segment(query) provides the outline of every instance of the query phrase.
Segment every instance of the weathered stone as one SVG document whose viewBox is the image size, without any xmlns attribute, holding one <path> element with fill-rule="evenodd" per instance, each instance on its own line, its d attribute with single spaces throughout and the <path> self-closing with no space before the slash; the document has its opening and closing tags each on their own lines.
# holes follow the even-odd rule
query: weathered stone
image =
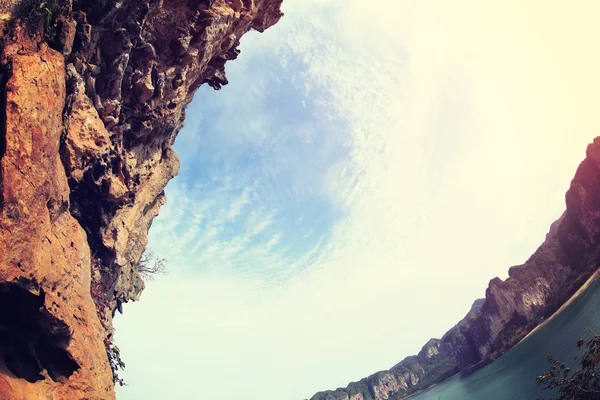
<svg viewBox="0 0 600 400">
<path fill-rule="evenodd" d="M 13 374 L 0 374 L 0 397 L 14 400 L 45 398 L 47 393 L 53 393 L 53 398 L 72 398 L 107 399 L 114 398 L 112 376 L 103 342 L 105 334 L 96 312 L 96 307 L 90 295 L 90 252 L 84 231 L 69 212 L 69 188 L 59 153 L 60 140 L 63 129 L 63 112 L 65 97 L 65 71 L 63 55 L 43 45 L 38 48 L 17 30 L 18 42 L 29 50 L 17 54 L 12 46 L 5 46 L 2 59 L 13 66 L 6 87 L 5 126 L 0 166 L 0 283 L 13 285 L 41 298 L 44 313 L 66 325 L 69 333 L 63 349 L 78 366 L 70 375 L 52 378 L 48 365 L 41 373 L 43 379 L 33 384 L 22 375 L 23 369 L 12 369 Z M 10 362 L 5 353 L 0 362 L 9 366 Z M 38 347 L 34 356 L 44 358 Z M 15 307 L 14 304 L 2 304 L 2 308 Z M 14 326 L 2 326 L 9 332 Z M 6 322 L 0 316 L 0 326 Z M 27 360 L 22 354 L 19 359 Z M 43 333 L 29 332 L 34 335 Z"/>
<path fill-rule="evenodd" d="M 148 73 L 142 78 L 138 80 L 135 84 L 136 96 L 137 100 L 141 103 L 145 103 L 152 98 L 154 93 L 155 89 L 153 85 L 150 73 Z"/>
<path fill-rule="evenodd" d="M 59 46 L 61 51 L 64 56 L 67 56 L 71 53 L 75 37 L 76 31 L 77 22 L 71 18 L 63 17 L 60 22 L 60 27 Z"/>
</svg>

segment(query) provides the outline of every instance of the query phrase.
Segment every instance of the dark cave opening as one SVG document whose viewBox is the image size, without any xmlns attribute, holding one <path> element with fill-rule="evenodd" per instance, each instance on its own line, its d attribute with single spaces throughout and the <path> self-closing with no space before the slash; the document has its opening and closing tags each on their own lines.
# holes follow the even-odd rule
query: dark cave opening
<svg viewBox="0 0 600 400">
<path fill-rule="evenodd" d="M 45 379 L 41 372 L 45 370 L 50 378 L 55 381 L 62 382 L 73 374 L 79 367 L 66 349 L 71 339 L 71 334 L 67 325 L 62 321 L 50 314 L 44 307 L 44 293 L 41 289 L 39 295 L 33 294 L 16 283 L 0 283 L 0 361 L 11 373 L 32 383 Z"/>
</svg>

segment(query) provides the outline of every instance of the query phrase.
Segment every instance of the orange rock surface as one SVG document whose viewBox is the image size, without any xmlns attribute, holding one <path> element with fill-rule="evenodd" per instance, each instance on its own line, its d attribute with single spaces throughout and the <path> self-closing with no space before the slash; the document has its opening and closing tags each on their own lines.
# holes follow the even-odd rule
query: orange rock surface
<svg viewBox="0 0 600 400">
<path fill-rule="evenodd" d="M 0 6 L 0 266 L 0 400 L 45 399 L 114 399 L 115 357 L 108 355 L 112 348 L 112 314 L 125 302 L 138 299 L 145 285 L 135 267 L 147 242 L 147 231 L 164 201 L 164 186 L 178 172 L 178 159 L 171 146 L 183 122 L 185 109 L 198 87 L 206 82 L 216 89 L 227 83 L 224 71 L 225 62 L 237 58 L 240 37 L 251 28 L 261 31 L 279 21 L 281 0 L 181 0 L 173 1 L 125 0 L 118 7 L 108 0 L 76 2 L 57 0 L 48 14 L 31 2 L 11 1 Z"/>
<path fill-rule="evenodd" d="M 14 375 L 4 364 L 0 378 L 0 399 L 114 399 L 112 376 L 103 342 L 104 332 L 97 315 L 95 305 L 90 295 L 90 252 L 85 233 L 69 211 L 69 187 L 59 152 L 63 123 L 62 116 L 66 92 L 64 60 L 62 55 L 44 44 L 26 43 L 30 39 L 21 31 L 17 31 L 21 34 L 14 44 L 4 49 L 3 62 L 11 67 L 11 75 L 6 84 L 4 149 L 0 163 L 1 173 L 0 256 L 0 282 L 15 282 L 20 287 L 37 295 L 43 292 L 43 311 L 66 324 L 70 332 L 70 342 L 61 344 L 78 365 L 77 369 L 61 383 L 50 378 L 46 370 L 42 371 L 44 379 L 34 384 Z M 38 325 L 42 335 L 51 335 L 54 326 L 46 327 L 42 320 Z M 12 329 L 12 324 L 0 321 L 4 329 Z M 7 301 L 0 307 L 20 307 Z M 26 363 L 24 354 L 16 354 Z M 34 349 L 33 354 L 38 343 L 31 343 Z M 4 347 L 3 354 L 11 350 Z M 33 337 L 34 342 L 43 339 Z"/>
</svg>

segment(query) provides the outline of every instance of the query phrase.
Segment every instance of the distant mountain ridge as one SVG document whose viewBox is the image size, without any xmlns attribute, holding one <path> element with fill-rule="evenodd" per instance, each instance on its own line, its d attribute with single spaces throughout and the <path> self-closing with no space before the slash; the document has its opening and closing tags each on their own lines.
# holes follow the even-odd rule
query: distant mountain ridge
<svg viewBox="0 0 600 400">
<path fill-rule="evenodd" d="M 533 329 L 556 311 L 598 268 L 598 258 L 600 238 L 600 136 L 587 147 L 586 157 L 579 166 L 566 195 L 566 212 L 552 224 L 544 242 L 524 264 L 511 267 L 507 280 L 495 278 L 490 281 L 485 298 L 476 300 L 467 315 L 441 338 L 429 340 L 417 355 L 408 357 L 388 370 L 380 371 L 357 382 L 350 383 L 347 387 L 317 393 L 309 400 L 398 400 L 438 383 L 459 372 L 484 365 L 494 360 L 515 345 Z"/>
</svg>

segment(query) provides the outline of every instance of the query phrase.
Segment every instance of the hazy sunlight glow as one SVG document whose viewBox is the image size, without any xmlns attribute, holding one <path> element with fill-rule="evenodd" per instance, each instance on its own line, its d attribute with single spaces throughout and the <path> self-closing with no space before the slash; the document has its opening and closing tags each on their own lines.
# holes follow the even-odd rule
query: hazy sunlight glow
<svg viewBox="0 0 600 400">
<path fill-rule="evenodd" d="M 319 390 L 334 389 L 391 366 L 418 350 L 431 337 L 439 337 L 462 317 L 494 276 L 506 277 L 509 266 L 524 262 L 542 241 L 550 225 L 564 211 L 564 194 L 587 145 L 599 132 L 600 56 L 597 49 L 599 2 L 592 0 L 567 3 L 559 1 L 390 1 L 284 0 L 282 22 L 262 34 L 248 34 L 242 42 L 240 59 L 227 65 L 230 84 L 218 93 L 203 87 L 188 108 L 188 120 L 176 143 L 183 171 L 167 188 L 168 201 L 152 226 L 150 248 L 169 261 L 171 273 L 149 284 L 140 302 L 125 305 L 125 315 L 116 317 L 116 339 L 127 365 L 124 376 L 129 385 L 118 390 L 119 399 L 143 399 L 274 400 L 307 398 Z"/>
</svg>

